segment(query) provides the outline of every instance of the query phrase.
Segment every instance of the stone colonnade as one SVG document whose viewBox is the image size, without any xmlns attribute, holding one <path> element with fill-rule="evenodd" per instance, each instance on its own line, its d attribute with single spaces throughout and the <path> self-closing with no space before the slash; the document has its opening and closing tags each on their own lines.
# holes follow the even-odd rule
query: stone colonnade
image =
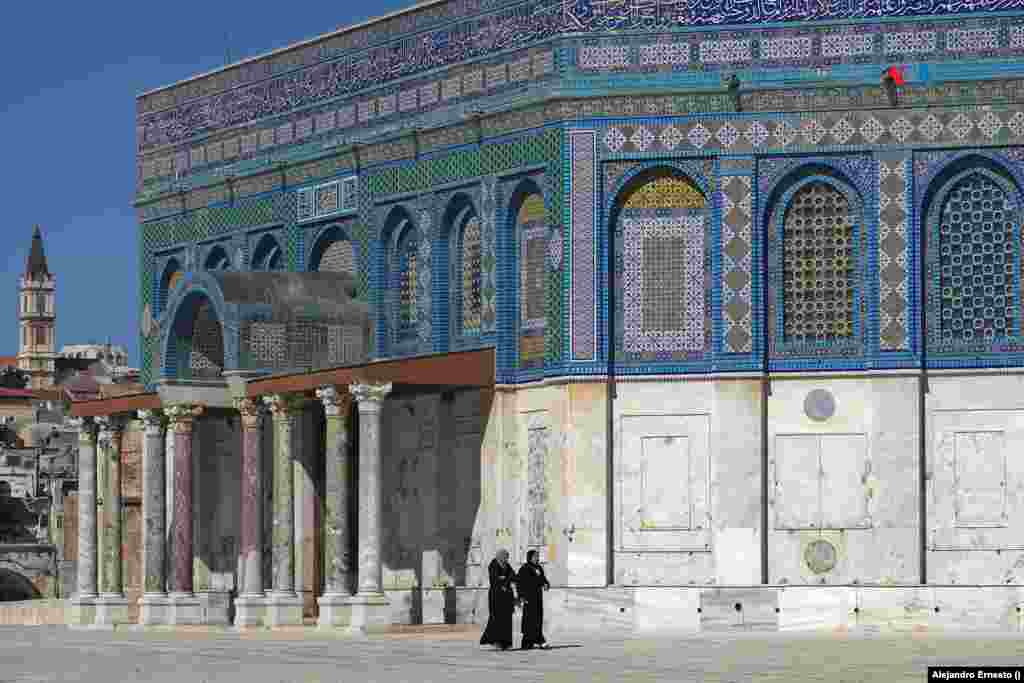
<svg viewBox="0 0 1024 683">
<path fill-rule="evenodd" d="M 325 408 L 326 515 L 325 590 L 320 600 L 319 628 L 346 628 L 361 633 L 388 623 L 388 602 L 382 587 L 382 479 L 381 428 L 382 404 L 391 391 L 391 384 L 373 385 L 360 384 L 342 388 L 327 385 L 314 392 Z M 288 626 L 302 624 L 302 602 L 295 585 L 295 524 L 294 467 L 298 458 L 300 414 L 312 396 L 302 393 L 234 399 L 242 426 L 242 474 L 240 482 L 240 593 L 236 601 L 235 627 Z M 204 405 L 174 403 L 159 410 L 140 410 L 134 415 L 143 425 L 142 485 L 143 493 L 143 592 L 139 620 L 142 625 L 184 625 L 204 623 L 203 609 L 193 590 L 193 475 L 193 447 L 202 458 L 204 445 L 193 439 L 196 422 L 204 418 Z M 79 434 L 79 508 L 78 581 L 69 616 L 70 625 L 109 628 L 128 621 L 128 603 L 124 593 L 121 550 L 120 477 L 122 435 L 129 416 L 77 418 Z M 270 462 L 261 450 L 268 414 L 274 423 L 272 510 L 264 510 L 263 467 Z M 173 516 L 169 545 L 167 527 L 165 428 L 173 434 Z M 264 513 L 272 515 L 272 590 L 265 592 L 263 575 Z M 354 467 L 348 452 L 352 431 L 348 420 L 354 400 L 359 412 L 359 481 L 352 488 Z M 350 553 L 354 525 L 349 513 L 353 488 L 358 498 L 358 565 Z M 107 458 L 110 473 L 104 491 L 97 492 L 97 458 Z M 104 556 L 102 584 L 98 586 L 97 537 L 102 527 Z M 106 513 L 100 525 L 96 507 L 104 500 Z"/>
</svg>

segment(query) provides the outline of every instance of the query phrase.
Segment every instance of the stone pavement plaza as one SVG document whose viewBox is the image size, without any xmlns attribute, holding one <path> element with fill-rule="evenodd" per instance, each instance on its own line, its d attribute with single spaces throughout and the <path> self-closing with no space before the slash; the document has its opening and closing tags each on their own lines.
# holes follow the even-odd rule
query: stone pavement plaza
<svg viewBox="0 0 1024 683">
<path fill-rule="evenodd" d="M 0 683 L 22 683 L 47 681 L 216 683 L 322 683 L 333 682 L 429 683 L 435 681 L 529 681 L 549 683 L 572 681 L 618 682 L 683 681 L 713 682 L 818 681 L 832 683 L 925 681 L 927 665 L 1007 665 L 1024 663 L 1024 639 L 1005 634 L 945 636 L 918 634 L 867 637 L 777 634 L 748 634 L 717 637 L 613 640 L 587 635 L 560 640 L 552 650 L 498 652 L 478 647 L 474 633 L 378 636 L 365 639 L 320 638 L 306 633 L 241 635 L 226 633 L 166 633 L 69 631 L 59 627 L 0 627 Z"/>
</svg>

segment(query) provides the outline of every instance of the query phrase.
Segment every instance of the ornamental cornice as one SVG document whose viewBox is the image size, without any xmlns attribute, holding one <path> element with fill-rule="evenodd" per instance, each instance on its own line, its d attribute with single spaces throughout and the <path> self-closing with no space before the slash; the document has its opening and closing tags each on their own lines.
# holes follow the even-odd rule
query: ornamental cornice
<svg viewBox="0 0 1024 683">
<path fill-rule="evenodd" d="M 327 417 L 347 417 L 353 398 L 352 394 L 333 386 L 326 386 L 316 390 L 316 396 L 323 404 Z"/>
<path fill-rule="evenodd" d="M 165 407 L 164 411 L 169 421 L 174 432 L 179 433 L 191 433 L 193 429 L 194 423 L 204 412 L 204 406 L 196 404 L 173 404 Z"/>
</svg>

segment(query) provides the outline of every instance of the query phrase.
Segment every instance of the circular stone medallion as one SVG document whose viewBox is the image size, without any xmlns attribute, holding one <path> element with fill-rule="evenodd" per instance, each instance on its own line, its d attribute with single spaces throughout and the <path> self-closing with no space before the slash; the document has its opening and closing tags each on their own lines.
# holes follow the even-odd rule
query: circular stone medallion
<svg viewBox="0 0 1024 683">
<path fill-rule="evenodd" d="M 818 539 L 807 545 L 804 554 L 804 558 L 807 565 L 815 574 L 822 574 L 830 571 L 835 567 L 837 560 L 837 553 L 833 544 L 826 540 Z"/>
<path fill-rule="evenodd" d="M 832 393 L 825 389 L 816 389 L 807 394 L 804 404 L 805 414 L 811 419 L 817 421 L 825 421 L 831 418 L 835 413 L 836 404 Z"/>
</svg>

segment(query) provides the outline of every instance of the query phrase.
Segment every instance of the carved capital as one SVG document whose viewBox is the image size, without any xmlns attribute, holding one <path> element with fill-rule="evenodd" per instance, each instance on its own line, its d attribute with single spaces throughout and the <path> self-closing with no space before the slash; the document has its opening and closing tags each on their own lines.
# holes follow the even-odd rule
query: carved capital
<svg viewBox="0 0 1024 683">
<path fill-rule="evenodd" d="M 137 417 L 143 424 L 147 436 L 159 436 L 164 426 L 165 421 L 165 417 L 162 411 L 158 410 L 137 410 Z"/>
<path fill-rule="evenodd" d="M 358 403 L 359 412 L 375 412 L 380 411 L 383 401 L 392 390 L 392 383 L 385 384 L 353 384 L 349 386 L 349 391 Z"/>
<path fill-rule="evenodd" d="M 258 399 L 248 398 L 234 398 L 234 407 L 240 412 L 243 429 L 248 430 L 256 429 L 260 427 L 262 420 L 266 413 L 266 408 L 260 403 Z"/>
<path fill-rule="evenodd" d="M 353 399 L 351 394 L 343 391 L 339 391 L 337 387 L 333 386 L 326 386 L 316 390 L 316 396 L 323 403 L 327 417 L 345 417 L 348 413 Z"/>
<path fill-rule="evenodd" d="M 275 420 L 291 419 L 297 417 L 304 407 L 308 402 L 308 397 L 302 394 L 275 394 L 275 395 L 262 396 L 264 405 L 269 409 Z"/>
<path fill-rule="evenodd" d="M 95 441 L 95 423 L 94 418 L 88 417 L 80 418 L 68 418 L 66 422 L 71 429 L 78 432 L 79 441 L 91 444 Z"/>
<path fill-rule="evenodd" d="M 105 446 L 119 447 L 123 431 L 126 425 L 126 420 L 120 416 L 105 416 L 95 418 L 97 424 L 99 429 L 98 441 Z"/>
<path fill-rule="evenodd" d="M 204 411 L 203 405 L 187 404 L 175 404 L 166 407 L 165 412 L 171 424 L 173 430 L 177 433 L 189 433 L 193 430 L 194 422 Z"/>
</svg>

